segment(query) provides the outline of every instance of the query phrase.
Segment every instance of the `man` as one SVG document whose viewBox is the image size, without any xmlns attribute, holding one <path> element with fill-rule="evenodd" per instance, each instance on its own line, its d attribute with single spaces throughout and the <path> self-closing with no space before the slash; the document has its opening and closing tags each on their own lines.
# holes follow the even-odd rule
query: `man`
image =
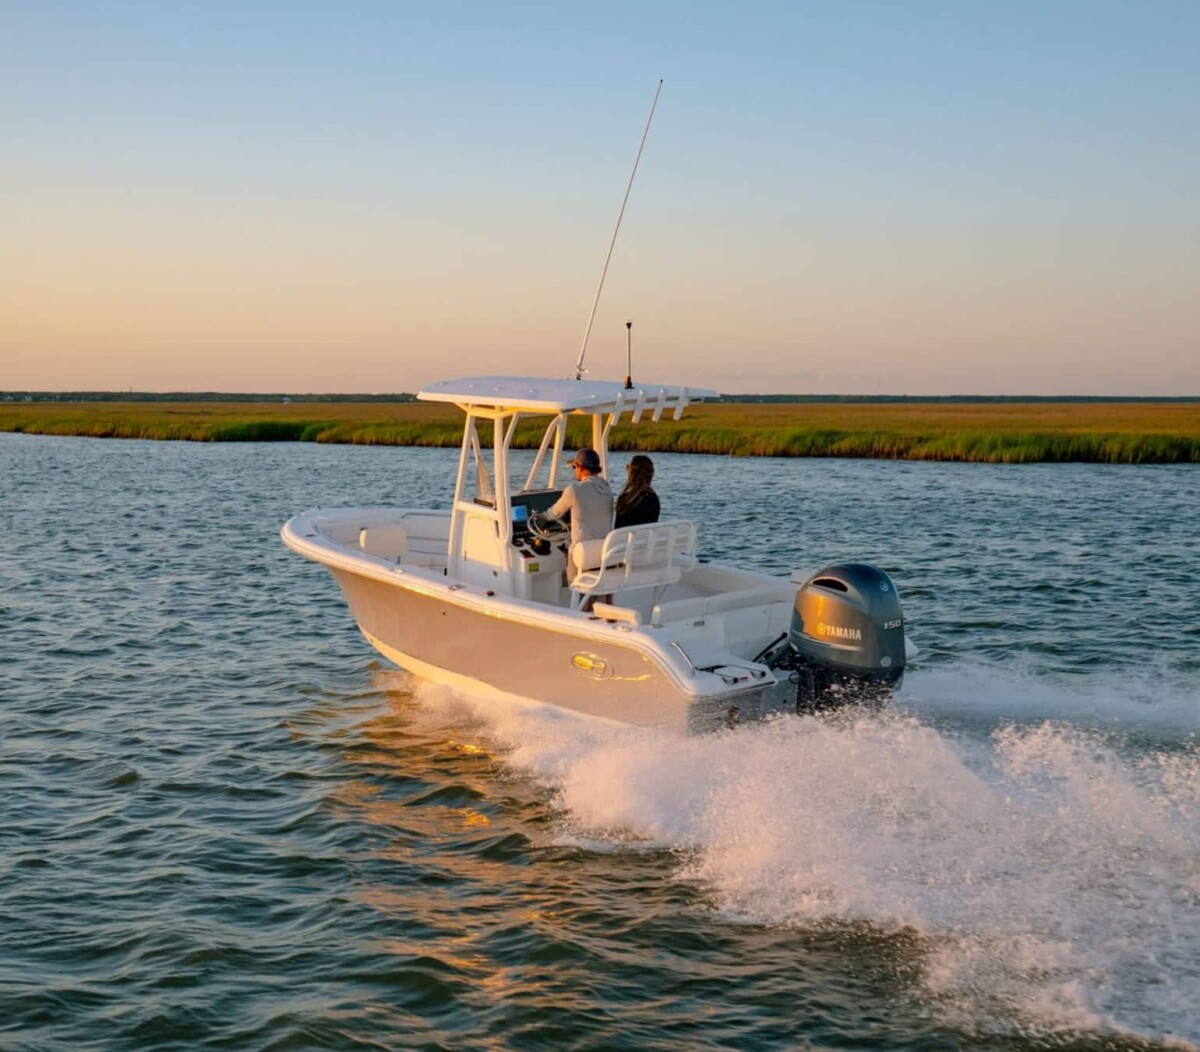
<svg viewBox="0 0 1200 1052">
<path fill-rule="evenodd" d="M 590 540 L 603 540 L 612 529 L 614 501 L 609 483 L 600 473 L 601 467 L 599 455 L 591 448 L 579 450 L 571 463 L 575 472 L 576 480 L 565 487 L 558 501 L 545 513 L 548 518 L 561 519 L 568 511 L 571 515 L 570 529 L 572 544 Z"/>
</svg>

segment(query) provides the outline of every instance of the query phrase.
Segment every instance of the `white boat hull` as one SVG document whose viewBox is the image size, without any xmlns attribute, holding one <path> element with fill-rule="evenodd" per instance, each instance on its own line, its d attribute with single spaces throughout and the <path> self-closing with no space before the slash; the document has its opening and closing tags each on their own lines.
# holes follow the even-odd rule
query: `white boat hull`
<svg viewBox="0 0 1200 1052">
<path fill-rule="evenodd" d="M 609 621 L 548 604 L 504 596 L 482 586 L 449 578 L 434 562 L 407 553 L 398 560 L 348 543 L 361 524 L 396 526 L 408 515 L 427 517 L 434 513 L 344 509 L 296 516 L 281 532 L 287 546 L 327 566 L 344 592 L 353 615 L 366 639 L 385 657 L 420 677 L 477 694 L 514 696 L 633 724 L 663 726 L 686 732 L 704 731 L 762 715 L 775 675 L 743 654 L 722 649 L 713 633 L 721 616 L 657 625 Z M 737 631 L 744 650 L 763 647 L 776 636 L 790 611 L 791 586 L 778 579 L 752 575 L 778 587 L 772 601 L 741 609 L 741 621 L 753 624 L 748 636 L 744 626 Z"/>
</svg>

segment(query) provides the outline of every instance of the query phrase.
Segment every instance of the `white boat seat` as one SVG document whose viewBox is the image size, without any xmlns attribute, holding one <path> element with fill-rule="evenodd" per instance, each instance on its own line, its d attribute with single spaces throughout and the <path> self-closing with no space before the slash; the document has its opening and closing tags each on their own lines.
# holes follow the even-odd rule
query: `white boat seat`
<svg viewBox="0 0 1200 1052">
<path fill-rule="evenodd" d="M 614 595 L 625 589 L 651 587 L 656 590 L 655 600 L 668 585 L 678 582 L 684 572 L 695 565 L 697 528 L 694 522 L 678 520 L 621 528 L 610 532 L 602 542 L 599 553 L 593 556 L 584 546 L 595 542 L 581 542 L 580 561 L 595 561 L 596 566 L 582 569 L 571 582 L 572 609 L 580 609 L 588 595 Z"/>
<path fill-rule="evenodd" d="M 391 522 L 386 522 L 361 527 L 358 534 L 358 547 L 368 554 L 378 557 L 398 561 L 408 552 L 407 532 L 403 524 Z"/>
<path fill-rule="evenodd" d="M 733 610 L 776 604 L 793 604 L 795 599 L 795 588 L 789 584 L 781 582 L 780 584 L 733 590 L 712 595 L 686 598 L 659 603 L 653 607 L 650 618 L 650 625 L 660 627 L 669 622 L 692 621 Z"/>
<path fill-rule="evenodd" d="M 604 538 L 577 542 L 572 545 L 569 554 L 572 578 L 576 576 L 583 570 L 596 570 L 600 568 L 604 545 Z"/>
<path fill-rule="evenodd" d="M 634 609 L 601 602 L 596 602 L 593 607 L 592 612 L 595 617 L 608 622 L 621 623 L 636 627 L 641 626 L 643 622 L 640 613 Z"/>
</svg>

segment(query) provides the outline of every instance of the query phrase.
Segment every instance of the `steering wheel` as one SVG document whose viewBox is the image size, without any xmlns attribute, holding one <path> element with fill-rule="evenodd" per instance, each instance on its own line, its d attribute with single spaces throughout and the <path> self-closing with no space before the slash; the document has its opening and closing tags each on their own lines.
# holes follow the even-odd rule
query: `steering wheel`
<svg viewBox="0 0 1200 1052">
<path fill-rule="evenodd" d="M 534 513 L 527 519 L 527 529 L 538 539 L 550 542 L 554 542 L 565 538 L 569 533 L 569 527 L 560 521 L 553 519 L 547 519 L 540 513 Z"/>
</svg>

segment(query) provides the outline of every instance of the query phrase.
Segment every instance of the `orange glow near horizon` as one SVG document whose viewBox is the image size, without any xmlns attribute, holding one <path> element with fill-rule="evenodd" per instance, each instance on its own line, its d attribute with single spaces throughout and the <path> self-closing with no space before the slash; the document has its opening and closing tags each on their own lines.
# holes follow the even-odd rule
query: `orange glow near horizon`
<svg viewBox="0 0 1200 1052">
<path fill-rule="evenodd" d="M 69 20 L 36 9 L 0 15 L 0 30 L 18 46 L 0 84 L 11 105 L 11 154 L 0 213 L 0 390 L 181 390 L 360 393 L 407 392 L 447 376 L 487 373 L 571 375 L 639 130 L 660 71 L 667 81 L 613 259 L 587 357 L 591 376 L 624 376 L 625 320 L 634 320 L 634 376 L 736 392 L 950 394 L 1200 395 L 1200 308 L 1197 304 L 1200 69 L 1193 60 L 1200 18 L 1163 24 L 1154 10 L 1095 12 L 1086 24 L 1058 9 L 984 9 L 958 19 L 884 8 L 819 24 L 789 8 L 761 12 L 752 37 L 735 14 L 691 12 L 686 25 L 645 19 L 639 50 L 564 11 L 560 31 L 580 44 L 578 77 L 564 77 L 543 41 L 518 36 L 484 6 L 452 35 L 433 13 L 381 14 L 371 35 L 336 12 L 308 11 L 288 23 L 243 9 L 95 13 L 81 4 Z M 314 69 L 316 45 L 333 47 L 344 61 Z M 939 33 L 919 33 L 921 18 L 934 18 Z"/>
</svg>

